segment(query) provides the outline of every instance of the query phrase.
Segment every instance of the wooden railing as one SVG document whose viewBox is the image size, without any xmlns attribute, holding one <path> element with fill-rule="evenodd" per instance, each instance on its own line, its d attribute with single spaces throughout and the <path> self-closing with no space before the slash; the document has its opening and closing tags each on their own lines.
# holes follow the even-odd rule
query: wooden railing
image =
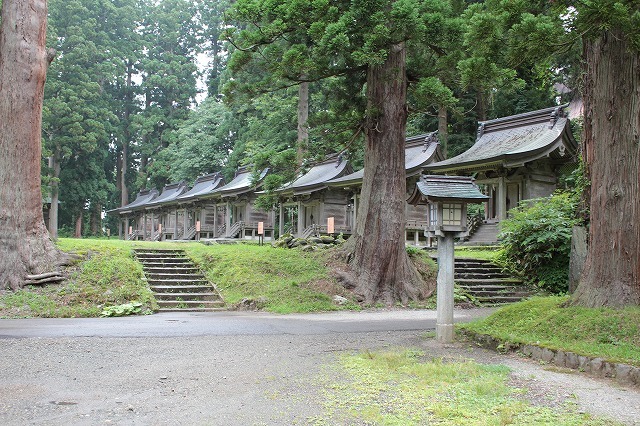
<svg viewBox="0 0 640 426">
<path fill-rule="evenodd" d="M 188 240 L 192 239 L 195 235 L 196 231 L 196 227 L 195 226 L 191 226 L 193 227 L 188 228 L 186 232 L 184 234 L 182 239 L 184 240 Z"/>
<path fill-rule="evenodd" d="M 239 221 L 235 223 L 234 223 L 229 230 L 229 231 L 226 236 L 229 238 L 233 238 L 244 229 L 244 223 L 245 222 Z"/>
</svg>

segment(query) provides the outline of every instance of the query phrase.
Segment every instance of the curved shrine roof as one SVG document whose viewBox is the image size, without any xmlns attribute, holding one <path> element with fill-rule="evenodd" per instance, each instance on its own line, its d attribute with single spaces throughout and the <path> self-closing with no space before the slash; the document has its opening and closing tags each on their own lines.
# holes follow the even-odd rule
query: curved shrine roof
<svg viewBox="0 0 640 426">
<path fill-rule="evenodd" d="M 243 167 L 237 170 L 236 175 L 232 181 L 207 195 L 226 197 L 224 196 L 231 196 L 240 194 L 254 190 L 260 184 L 252 184 L 252 172 L 247 167 Z M 258 181 L 262 181 L 268 172 L 269 168 L 266 168 L 260 173 Z"/>
<path fill-rule="evenodd" d="M 412 176 L 418 173 L 428 164 L 434 161 L 438 161 L 443 159 L 437 137 L 437 132 L 430 132 L 432 133 L 423 134 L 407 138 L 405 144 L 405 168 L 407 173 L 407 177 Z M 364 169 L 339 178 L 333 179 L 327 182 L 330 186 L 346 186 L 361 185 L 364 174 Z"/>
<path fill-rule="evenodd" d="M 221 174 L 217 172 L 199 177 L 195 181 L 193 188 L 176 198 L 178 202 L 191 201 L 210 194 L 216 191 L 224 182 L 224 180 Z"/>
<path fill-rule="evenodd" d="M 127 213 L 139 209 L 143 209 L 146 205 L 148 203 L 152 201 L 158 197 L 158 191 L 155 189 L 145 189 L 140 191 L 134 201 L 124 206 L 108 211 L 107 213 L 114 212 L 123 213 Z"/>
<path fill-rule="evenodd" d="M 285 186 L 278 191 L 282 194 L 291 194 L 296 195 L 308 193 L 327 187 L 326 182 L 352 172 L 351 168 L 347 161 L 340 155 L 328 158 L 324 161 L 315 165 L 307 172 L 291 183 Z"/>
<path fill-rule="evenodd" d="M 577 145 L 570 132 L 568 119 L 565 115 L 563 109 L 565 105 L 492 120 L 479 123 L 477 140 L 471 148 L 459 155 L 445 160 L 430 164 L 426 169 L 430 171 L 444 172 L 468 169 L 478 169 L 496 166 L 513 167 L 553 154 L 557 160 L 568 161 L 576 153 Z"/>
<path fill-rule="evenodd" d="M 162 193 L 156 198 L 146 204 L 145 208 L 153 208 L 158 207 L 162 204 L 169 203 L 176 200 L 179 196 L 183 194 L 189 189 L 185 181 L 182 181 L 170 184 L 164 186 Z"/>
</svg>

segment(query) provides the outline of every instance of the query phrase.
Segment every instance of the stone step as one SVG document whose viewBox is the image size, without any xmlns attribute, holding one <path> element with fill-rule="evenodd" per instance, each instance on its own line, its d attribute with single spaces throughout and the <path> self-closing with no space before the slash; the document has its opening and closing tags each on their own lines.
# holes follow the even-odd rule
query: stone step
<svg viewBox="0 0 640 426">
<path fill-rule="evenodd" d="M 178 301 L 182 300 L 187 301 L 220 301 L 220 299 L 216 293 L 210 292 L 186 293 L 168 292 L 170 293 L 153 293 L 158 302 L 163 301 Z"/>
<path fill-rule="evenodd" d="M 136 257 L 142 264 L 146 279 L 157 301 L 161 311 L 208 311 L 224 309 L 225 303 L 216 289 L 186 255 L 183 250 L 178 249 L 172 250 L 161 249 L 157 250 L 135 249 Z"/>
<path fill-rule="evenodd" d="M 159 285 L 155 286 L 150 286 L 152 291 L 156 294 L 167 293 L 204 293 L 208 293 L 212 290 L 211 286 L 205 285 L 186 285 L 174 286 Z"/>
<path fill-rule="evenodd" d="M 187 280 L 171 279 L 157 279 L 147 278 L 147 282 L 148 282 L 150 286 L 167 285 L 171 286 L 192 285 L 209 285 L 209 283 L 205 278 Z"/>
<path fill-rule="evenodd" d="M 493 285 L 514 286 L 518 286 L 523 284 L 522 280 L 514 278 L 498 278 L 494 279 L 453 279 L 459 285 L 475 286 L 478 285 Z"/>
<path fill-rule="evenodd" d="M 190 310 L 195 309 L 202 310 L 209 310 L 217 308 L 219 310 L 224 307 L 224 302 L 220 301 L 192 300 L 159 300 L 158 303 L 161 311 L 165 311 L 168 307 L 169 309 Z"/>
<path fill-rule="evenodd" d="M 145 265 L 145 271 L 151 274 L 158 273 L 169 273 L 176 274 L 183 273 L 187 274 L 200 273 L 199 269 L 196 267 L 175 266 L 173 265 L 169 267 L 163 266 L 152 266 L 150 267 Z"/>
<path fill-rule="evenodd" d="M 509 275 L 502 272 L 489 272 L 485 271 L 479 272 L 469 272 L 468 270 L 464 270 L 464 272 L 455 272 L 454 279 L 489 279 L 506 278 L 510 278 Z"/>
<path fill-rule="evenodd" d="M 166 280 L 164 279 L 173 280 L 205 280 L 204 276 L 200 273 L 175 273 L 164 271 L 160 272 L 149 272 L 145 275 L 147 275 L 148 279 L 159 280 Z"/>
</svg>

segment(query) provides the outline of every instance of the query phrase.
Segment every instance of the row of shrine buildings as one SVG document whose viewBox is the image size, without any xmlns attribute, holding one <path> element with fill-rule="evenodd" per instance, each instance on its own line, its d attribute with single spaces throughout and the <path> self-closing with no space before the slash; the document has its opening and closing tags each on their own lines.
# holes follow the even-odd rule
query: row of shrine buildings
<svg viewBox="0 0 640 426">
<path fill-rule="evenodd" d="M 120 217 L 119 237 L 131 240 L 195 240 L 213 238 L 231 238 L 252 239 L 261 234 L 267 239 L 287 233 L 302 237 L 328 232 L 350 234 L 355 225 L 364 170 L 355 171 L 341 155 L 334 155 L 312 166 L 307 172 L 275 192 L 279 202 L 277 208 L 267 211 L 257 209 L 255 203 L 268 170 L 263 170 L 257 180 L 248 168 L 239 168 L 231 182 L 225 182 L 220 172 L 199 177 L 191 187 L 183 181 L 166 185 L 160 193 L 155 189 L 143 189 L 130 204 L 107 212 Z M 565 105 L 496 119 L 479 123 L 476 141 L 470 149 L 452 158 L 444 159 L 435 132 L 406 138 L 405 159 L 408 199 L 416 189 L 416 183 L 426 174 L 473 177 L 487 197 L 484 207 L 484 222 L 491 224 L 506 218 L 508 211 L 524 200 L 548 196 L 556 189 L 560 176 L 573 169 L 577 161 L 577 143 L 572 136 Z M 406 203 L 406 239 L 420 245 L 429 221 L 427 206 Z"/>
</svg>

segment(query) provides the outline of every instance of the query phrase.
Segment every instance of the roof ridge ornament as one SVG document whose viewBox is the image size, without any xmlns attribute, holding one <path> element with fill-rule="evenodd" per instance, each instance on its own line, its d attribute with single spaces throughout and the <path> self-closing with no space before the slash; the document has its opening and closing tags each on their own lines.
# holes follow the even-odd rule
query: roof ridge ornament
<svg viewBox="0 0 640 426">
<path fill-rule="evenodd" d="M 552 112 L 550 116 L 550 119 L 549 128 L 553 128 L 558 119 L 558 118 L 562 117 L 562 106 L 557 106 Z"/>
<path fill-rule="evenodd" d="M 483 136 L 485 130 L 485 126 L 486 122 L 479 122 L 478 125 L 477 135 L 477 139 L 478 139 Z"/>
</svg>

